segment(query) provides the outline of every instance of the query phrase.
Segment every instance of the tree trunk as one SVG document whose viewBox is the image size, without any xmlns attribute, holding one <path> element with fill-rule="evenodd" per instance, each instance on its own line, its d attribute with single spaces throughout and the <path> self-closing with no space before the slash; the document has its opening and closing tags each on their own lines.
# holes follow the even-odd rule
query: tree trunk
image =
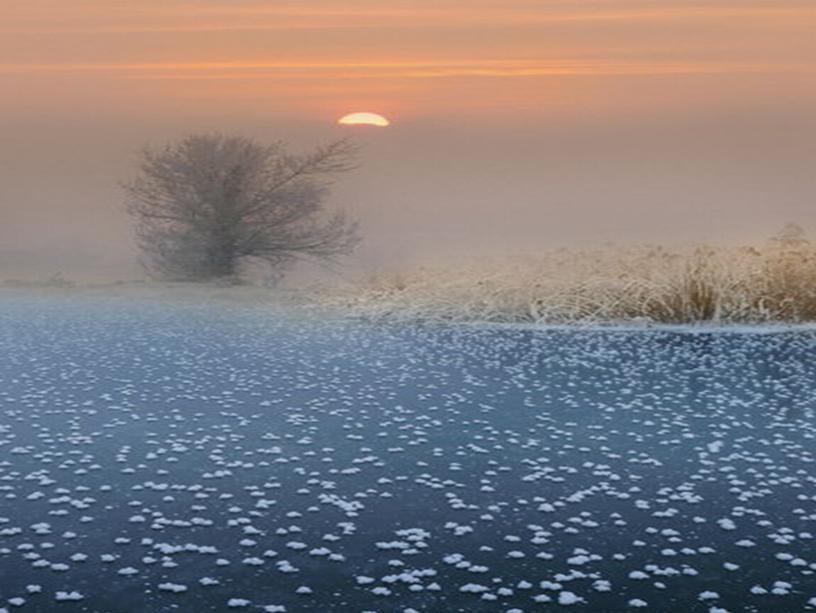
<svg viewBox="0 0 816 613">
<path fill-rule="evenodd" d="M 237 260 L 235 248 L 232 239 L 224 235 L 220 235 L 213 240 L 212 247 L 208 259 L 209 270 L 207 272 L 211 278 L 216 279 L 231 277 L 235 275 L 237 271 Z"/>
</svg>

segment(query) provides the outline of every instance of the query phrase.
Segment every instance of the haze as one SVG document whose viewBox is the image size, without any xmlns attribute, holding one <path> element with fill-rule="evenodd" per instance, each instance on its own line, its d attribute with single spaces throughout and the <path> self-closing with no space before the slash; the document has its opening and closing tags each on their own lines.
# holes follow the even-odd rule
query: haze
<svg viewBox="0 0 816 613">
<path fill-rule="evenodd" d="M 0 274 L 124 278 L 140 276 L 129 225 L 122 211 L 118 181 L 129 176 L 140 148 L 196 131 L 236 132 L 264 140 L 285 139 L 295 151 L 351 134 L 365 146 L 361 168 L 339 182 L 332 201 L 361 217 L 365 240 L 349 267 L 367 269 L 455 253 L 538 249 L 605 242 L 760 241 L 791 219 L 816 231 L 816 117 L 816 8 L 810 0 L 668 0 L 467 0 L 261 2 L 249 0 L 165 0 L 117 1 L 5 0 L 0 28 Z M 337 117 L 356 111 L 375 111 L 394 121 L 390 128 L 375 130 L 335 125 Z"/>
</svg>

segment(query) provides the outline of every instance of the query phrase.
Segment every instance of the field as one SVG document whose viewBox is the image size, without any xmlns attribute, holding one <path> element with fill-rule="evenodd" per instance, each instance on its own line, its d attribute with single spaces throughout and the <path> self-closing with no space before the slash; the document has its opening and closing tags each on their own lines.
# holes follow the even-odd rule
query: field
<svg viewBox="0 0 816 613">
<path fill-rule="evenodd" d="M 350 321 L 257 302 L 170 300 L 151 295 L 107 297 L 97 292 L 5 290 L 0 295 L 0 562 L 0 610 L 133 613 L 175 611 L 360 612 L 525 612 L 549 610 L 699 612 L 816 610 L 816 423 L 816 334 L 806 331 L 553 329 Z"/>
<path fill-rule="evenodd" d="M 327 284 L 318 291 L 324 304 L 351 310 L 366 319 L 411 321 L 567 324 L 639 322 L 671 324 L 705 322 L 732 323 L 816 322 L 816 250 L 793 225 L 763 247 L 741 247 L 703 246 L 671 249 L 660 246 L 609 247 L 580 251 L 564 249 L 539 254 L 438 264 L 378 274 L 340 284 Z"/>
</svg>

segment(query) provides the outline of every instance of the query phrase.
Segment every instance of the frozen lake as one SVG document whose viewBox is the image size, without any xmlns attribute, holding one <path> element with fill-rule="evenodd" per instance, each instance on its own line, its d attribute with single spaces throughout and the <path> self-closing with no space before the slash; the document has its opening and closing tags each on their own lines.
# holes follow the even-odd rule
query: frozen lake
<svg viewBox="0 0 816 613">
<path fill-rule="evenodd" d="M 0 610 L 121 612 L 208 611 L 327 612 L 528 612 L 545 610 L 711 612 L 816 610 L 816 333 L 757 334 L 491 329 L 472 327 L 382 326 L 294 317 L 252 308 L 73 297 L 33 297 L 11 292 L 0 301 Z"/>
</svg>

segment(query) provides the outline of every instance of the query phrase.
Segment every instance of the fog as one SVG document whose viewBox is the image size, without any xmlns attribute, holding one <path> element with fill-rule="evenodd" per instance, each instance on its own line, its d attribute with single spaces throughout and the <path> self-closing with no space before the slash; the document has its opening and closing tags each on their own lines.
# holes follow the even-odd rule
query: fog
<svg viewBox="0 0 816 613">
<path fill-rule="evenodd" d="M 364 242 L 346 264 L 348 270 L 375 269 L 443 256 L 546 249 L 555 246 L 617 242 L 762 241 L 791 219 L 811 229 L 816 186 L 813 170 L 816 119 L 804 111 L 782 115 L 766 108 L 738 114 L 703 113 L 664 121 L 654 117 L 607 119 L 587 116 L 549 122 L 544 118 L 425 118 L 396 123 L 386 130 L 360 129 L 351 133 L 362 146 L 360 168 L 338 179 L 330 204 L 348 210 L 362 222 Z M 19 123 L 5 134 L 0 169 L 2 269 L 5 277 L 46 277 L 59 272 L 71 278 L 121 279 L 142 277 L 118 182 L 133 174 L 140 149 L 193 131 L 214 130 L 249 135 L 261 140 L 285 139 L 295 152 L 349 134 L 325 122 L 274 122 L 253 124 L 232 120 L 122 122 L 87 119 L 73 123 L 41 122 Z"/>
<path fill-rule="evenodd" d="M 661 10 L 635 0 L 582 3 L 475 2 L 467 13 L 453 3 L 397 2 L 387 10 L 367 0 L 342 5 L 324 0 L 305 10 L 298 5 L 214 1 L 192 6 L 180 1 L 111 7 L 89 0 L 70 6 L 41 1 L 11 3 L 0 41 L 0 277 L 44 278 L 59 272 L 74 279 L 127 279 L 143 277 L 117 183 L 133 174 L 140 149 L 195 132 L 237 133 L 263 141 L 283 139 L 297 152 L 349 135 L 362 145 L 359 170 L 339 178 L 330 205 L 347 209 L 361 220 L 364 241 L 344 269 L 353 272 L 407 265 L 419 260 L 618 242 L 760 242 L 790 220 L 812 231 L 816 184 L 812 170 L 816 152 L 814 11 L 798 1 L 680 2 Z M 343 113 L 366 110 L 385 113 L 394 123 L 387 129 L 341 128 L 334 123 Z"/>
</svg>

